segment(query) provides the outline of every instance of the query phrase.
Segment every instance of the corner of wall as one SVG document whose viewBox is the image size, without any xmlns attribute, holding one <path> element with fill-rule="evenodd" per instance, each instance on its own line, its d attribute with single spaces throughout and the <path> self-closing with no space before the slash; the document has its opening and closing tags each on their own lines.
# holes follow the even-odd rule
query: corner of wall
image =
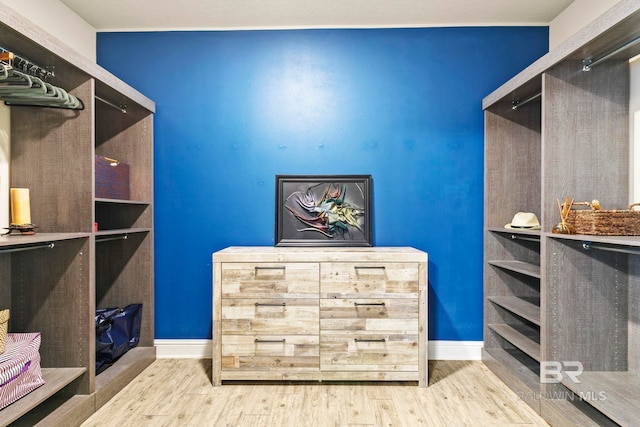
<svg viewBox="0 0 640 427">
<path fill-rule="evenodd" d="M 64 4 L 58 0 L 45 1 L 39 0 L 0 0 L 0 1 L 8 6 L 61 41 L 91 60 L 96 62 L 96 36 L 97 30 Z"/>
<path fill-rule="evenodd" d="M 549 24 L 549 50 L 553 49 L 609 9 L 621 0 L 575 0 Z"/>
</svg>

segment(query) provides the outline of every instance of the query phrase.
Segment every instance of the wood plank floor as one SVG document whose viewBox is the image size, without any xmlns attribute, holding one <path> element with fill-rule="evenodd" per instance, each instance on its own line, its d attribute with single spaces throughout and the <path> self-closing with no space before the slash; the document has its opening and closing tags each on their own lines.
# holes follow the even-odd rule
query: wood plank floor
<svg viewBox="0 0 640 427">
<path fill-rule="evenodd" d="M 242 427 L 247 426 L 291 427 L 368 426 L 475 426 L 549 426 L 522 401 L 479 361 L 429 361 L 430 374 L 429 387 L 419 389 L 415 383 L 247 383 L 233 382 L 214 388 L 211 384 L 211 360 L 179 359 L 158 359 L 124 389 L 83 424 L 82 427 L 127 426 L 191 426 L 195 427 L 218 426 Z"/>
</svg>

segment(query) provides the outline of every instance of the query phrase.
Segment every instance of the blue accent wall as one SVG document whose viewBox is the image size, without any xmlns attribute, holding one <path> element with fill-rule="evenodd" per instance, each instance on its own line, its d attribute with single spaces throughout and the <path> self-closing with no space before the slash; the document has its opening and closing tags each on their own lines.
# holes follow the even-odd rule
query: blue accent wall
<svg viewBox="0 0 640 427">
<path fill-rule="evenodd" d="M 429 253 L 429 340 L 482 340 L 483 118 L 481 99 L 547 51 L 548 27 L 477 27 L 455 28 L 193 32 L 99 33 L 97 62 L 156 102 L 155 131 L 155 312 L 157 338 L 211 338 L 211 253 L 230 245 L 274 245 L 275 174 L 371 174 L 373 178 L 373 236 L 375 246 L 413 246 Z"/>
</svg>

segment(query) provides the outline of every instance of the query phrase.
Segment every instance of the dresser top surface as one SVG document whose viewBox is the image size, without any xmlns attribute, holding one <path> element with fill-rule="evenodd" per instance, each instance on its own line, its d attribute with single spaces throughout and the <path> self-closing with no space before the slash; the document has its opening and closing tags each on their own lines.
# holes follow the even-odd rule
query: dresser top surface
<svg viewBox="0 0 640 427">
<path fill-rule="evenodd" d="M 411 247 L 281 247 L 259 246 L 233 246 L 214 253 L 213 262 L 368 262 L 427 262 L 427 253 Z"/>
</svg>

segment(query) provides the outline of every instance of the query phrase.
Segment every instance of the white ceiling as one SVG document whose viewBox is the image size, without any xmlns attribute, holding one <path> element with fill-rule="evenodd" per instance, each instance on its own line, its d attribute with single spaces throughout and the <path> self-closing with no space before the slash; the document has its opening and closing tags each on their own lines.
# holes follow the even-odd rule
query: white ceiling
<svg viewBox="0 0 640 427">
<path fill-rule="evenodd" d="M 575 0 L 133 0 L 60 0 L 99 31 L 136 30 L 193 29 L 290 28 L 339 27 L 343 28 L 366 27 L 399 27 L 485 25 L 546 25 Z"/>
</svg>

